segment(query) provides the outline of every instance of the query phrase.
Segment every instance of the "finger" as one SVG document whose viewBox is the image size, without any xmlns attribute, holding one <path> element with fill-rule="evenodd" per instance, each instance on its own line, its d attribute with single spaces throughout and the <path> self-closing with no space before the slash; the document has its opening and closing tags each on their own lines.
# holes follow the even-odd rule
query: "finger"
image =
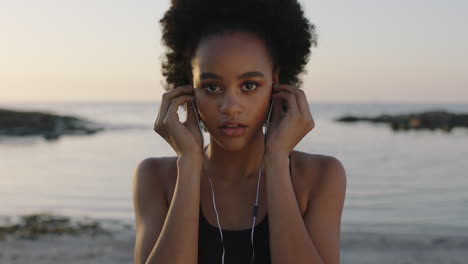
<svg viewBox="0 0 468 264">
<path fill-rule="evenodd" d="M 167 112 L 173 98 L 177 97 L 184 94 L 194 94 L 194 90 L 192 85 L 186 85 L 184 86 L 180 86 L 169 91 L 164 93 L 162 96 L 162 99 L 160 107 L 158 114 L 158 119 L 164 119 L 164 118 L 167 114 Z"/>
<path fill-rule="evenodd" d="M 195 99 L 193 100 L 186 103 L 186 104 L 188 108 L 187 117 L 187 119 L 184 124 L 187 127 L 192 131 L 201 145 L 203 146 L 203 133 L 199 124 L 197 116 L 197 110 L 195 107 Z"/>
<path fill-rule="evenodd" d="M 301 89 L 297 89 L 297 90 L 296 94 L 298 98 L 299 108 L 305 118 L 310 122 L 312 129 L 315 127 L 315 122 L 311 113 L 308 101 L 307 100 L 305 92 Z"/>
<path fill-rule="evenodd" d="M 163 133 L 165 132 L 161 131 L 162 124 L 167 115 L 168 109 L 171 103 L 172 99 L 173 98 L 178 96 L 182 94 L 192 94 L 194 93 L 193 86 L 189 85 L 184 85 L 186 86 L 180 86 L 173 89 L 163 94 L 156 120 L 155 121 L 154 126 L 154 130 L 159 133 L 161 132 Z"/>
<path fill-rule="evenodd" d="M 186 123 L 191 127 L 197 127 L 198 129 L 198 120 L 195 111 L 194 107 L 195 107 L 194 101 L 191 101 L 186 103 L 187 111 L 187 116 Z"/>
<path fill-rule="evenodd" d="M 310 109 L 309 104 L 307 100 L 305 92 L 301 89 L 299 88 L 295 88 L 289 85 L 284 85 L 278 84 L 277 86 L 273 87 L 273 92 L 284 91 L 288 91 L 294 93 L 296 97 L 298 108 L 303 117 L 310 121 L 312 129 L 315 127 L 315 122 L 312 116 Z"/>
<path fill-rule="evenodd" d="M 300 110 L 302 114 L 309 115 L 311 116 L 309 105 L 305 92 L 301 89 L 297 89 L 296 94 L 297 99 L 298 103 L 299 110 Z"/>
<path fill-rule="evenodd" d="M 272 98 L 277 99 L 281 99 L 282 103 L 286 102 L 286 106 L 287 110 L 286 109 L 286 114 L 295 115 L 300 115 L 301 113 L 298 108 L 296 97 L 293 93 L 286 91 L 283 91 L 272 94 Z"/>
<path fill-rule="evenodd" d="M 270 122 L 270 126 L 268 127 L 276 126 L 277 123 L 281 120 L 283 115 L 282 104 L 281 99 L 278 99 L 272 98 L 273 101 L 273 105 Z"/>
<path fill-rule="evenodd" d="M 297 88 L 295 88 L 289 85 L 283 84 L 277 84 L 277 85 L 273 87 L 273 91 L 276 92 L 281 92 L 279 91 L 288 92 L 294 95 L 296 100 L 295 106 L 296 104 L 299 113 L 302 114 L 307 113 L 306 109 L 305 109 L 300 95 L 301 91 L 303 94 L 303 91 Z"/>
<path fill-rule="evenodd" d="M 194 100 L 194 96 L 192 95 L 182 95 L 172 99 L 167 112 L 166 117 L 167 118 L 177 118 L 178 121 L 179 119 L 179 117 L 177 112 L 180 105 L 184 104 L 184 103 L 193 101 Z"/>
</svg>

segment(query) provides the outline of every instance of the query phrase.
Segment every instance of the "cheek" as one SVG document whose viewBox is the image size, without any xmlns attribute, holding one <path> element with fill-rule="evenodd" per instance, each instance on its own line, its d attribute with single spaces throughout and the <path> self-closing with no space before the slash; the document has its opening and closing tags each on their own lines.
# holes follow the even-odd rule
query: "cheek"
<svg viewBox="0 0 468 264">
<path fill-rule="evenodd" d="M 211 120 L 210 116 L 216 112 L 212 109 L 214 106 L 214 102 L 205 96 L 201 95 L 196 98 L 197 106 L 200 117 L 204 122 L 205 123 L 210 120 Z"/>
</svg>

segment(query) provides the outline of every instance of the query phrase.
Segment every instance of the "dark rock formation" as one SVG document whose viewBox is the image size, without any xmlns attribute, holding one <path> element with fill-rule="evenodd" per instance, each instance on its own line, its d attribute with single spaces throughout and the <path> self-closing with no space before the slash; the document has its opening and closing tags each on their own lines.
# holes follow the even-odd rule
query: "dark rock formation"
<svg viewBox="0 0 468 264">
<path fill-rule="evenodd" d="M 91 235 L 102 234 L 110 234 L 110 232 L 102 227 L 100 223 L 95 220 L 72 221 L 69 217 L 56 215 L 49 213 L 39 213 L 37 214 L 33 214 L 21 216 L 20 222 L 18 223 L 2 226 L 0 226 L 0 241 L 5 239 L 6 237 L 11 236 L 22 239 L 36 239 L 43 235 L 53 235 L 76 234 L 86 233 Z"/>
<path fill-rule="evenodd" d="M 9 136 L 22 136 L 41 135 L 48 140 L 56 139 L 65 134 L 93 134 L 104 129 L 102 126 L 90 121 L 71 116 L 64 116 L 43 112 L 17 111 L 4 109 L 0 109 L 0 136 L 4 135 Z"/>
<path fill-rule="evenodd" d="M 440 129 L 446 132 L 450 132 L 455 127 L 463 127 L 468 128 L 468 114 L 464 114 L 450 113 L 445 111 L 438 110 L 434 111 L 430 111 L 419 113 L 392 115 L 382 115 L 375 117 L 367 117 L 345 116 L 334 120 L 336 121 L 343 122 L 349 122 L 366 121 L 376 123 L 388 123 L 393 130 L 408 130 L 413 129 L 417 130 L 422 129 L 429 129 L 431 130 Z"/>
</svg>

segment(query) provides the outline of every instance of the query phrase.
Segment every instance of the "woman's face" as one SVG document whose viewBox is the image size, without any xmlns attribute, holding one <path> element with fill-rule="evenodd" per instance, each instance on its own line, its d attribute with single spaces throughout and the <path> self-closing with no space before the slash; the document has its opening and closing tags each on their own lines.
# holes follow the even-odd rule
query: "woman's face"
<svg viewBox="0 0 468 264">
<path fill-rule="evenodd" d="M 195 89 L 195 95 L 200 117 L 213 138 L 223 147 L 231 150 L 242 149 L 257 133 L 262 132 L 261 128 L 267 117 L 273 82 L 278 82 L 278 72 L 272 73 L 273 65 L 263 40 L 253 33 L 245 32 L 232 32 L 223 34 L 211 35 L 201 40 L 192 60 L 193 85 Z M 227 121 L 235 121 L 247 125 L 242 136 L 227 136 L 222 132 L 221 123 Z"/>
</svg>

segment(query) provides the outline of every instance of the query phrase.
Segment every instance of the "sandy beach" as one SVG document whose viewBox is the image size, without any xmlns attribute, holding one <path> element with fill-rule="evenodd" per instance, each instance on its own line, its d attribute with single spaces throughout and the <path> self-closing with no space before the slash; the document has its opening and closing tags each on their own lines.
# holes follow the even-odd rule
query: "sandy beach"
<svg viewBox="0 0 468 264">
<path fill-rule="evenodd" d="M 41 234 L 35 237 L 11 234 L 4 236 L 0 242 L 0 264 L 25 264 L 29 263 L 42 264 L 49 264 L 68 263 L 73 264 L 96 263 L 104 264 L 127 263 L 133 263 L 134 237 L 134 227 L 115 221 L 111 223 L 100 223 L 98 228 L 92 232 L 88 230 L 77 234 Z M 449 263 L 453 264 L 460 263 L 467 263 L 468 257 L 468 237 L 464 236 L 419 235 L 399 234 L 381 234 L 361 232 L 342 232 L 341 253 L 341 263 L 353 264 L 364 263 L 400 264 L 417 263 Z"/>
</svg>

